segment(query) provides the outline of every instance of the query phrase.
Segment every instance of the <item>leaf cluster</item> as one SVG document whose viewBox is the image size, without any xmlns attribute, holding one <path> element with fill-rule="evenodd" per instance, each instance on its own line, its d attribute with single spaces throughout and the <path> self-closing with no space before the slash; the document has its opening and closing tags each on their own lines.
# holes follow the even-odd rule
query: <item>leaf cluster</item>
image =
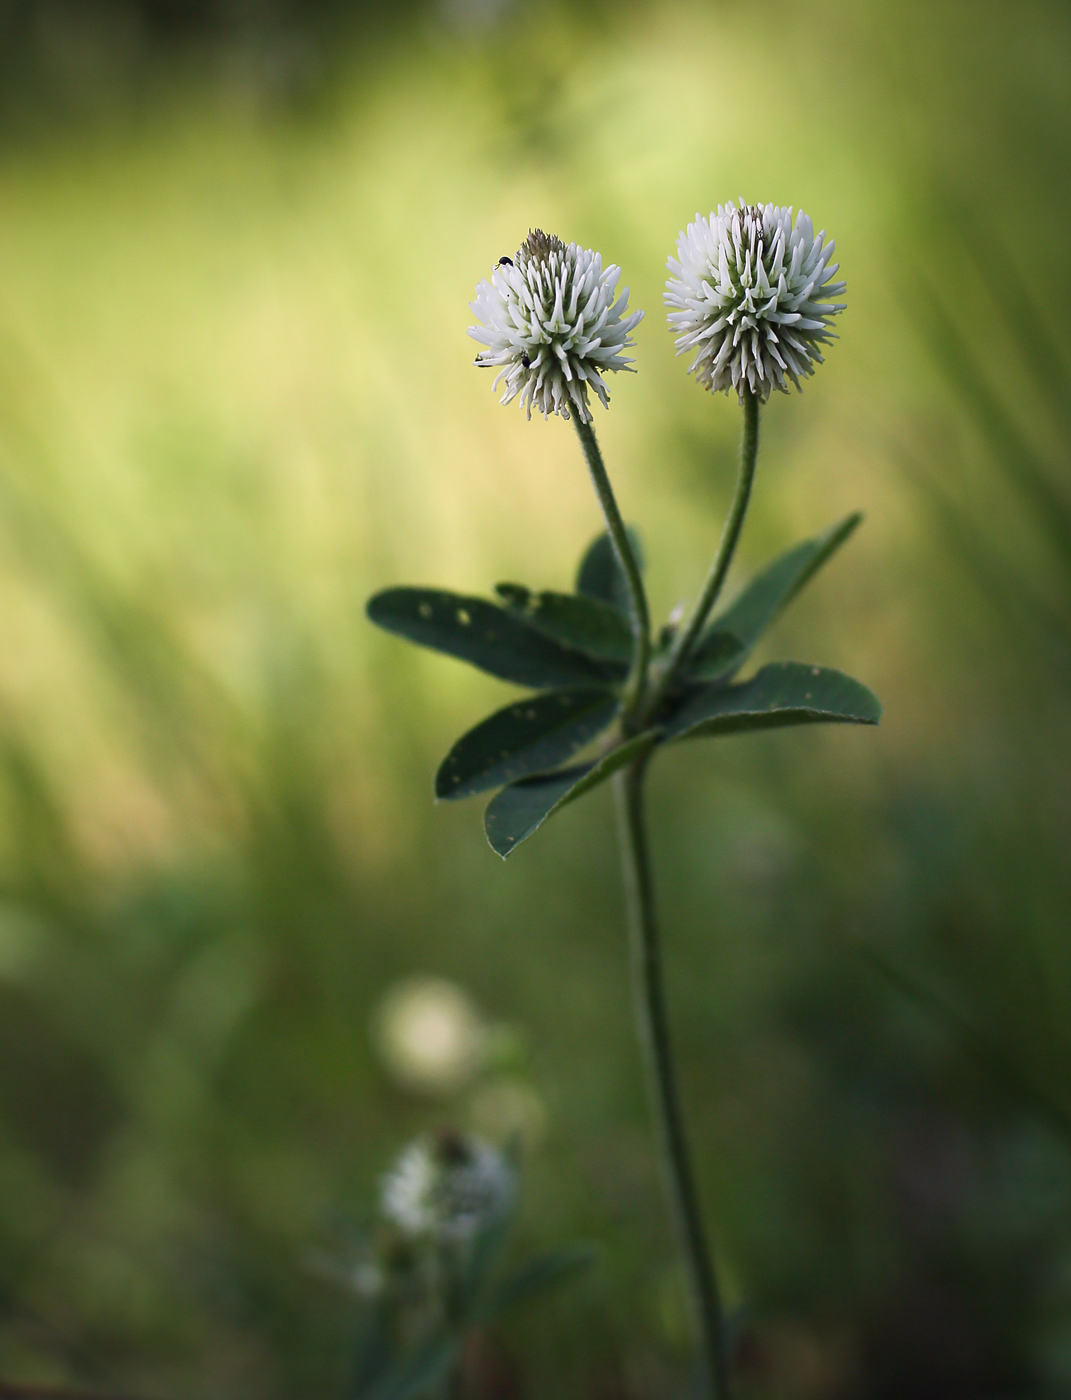
<svg viewBox="0 0 1071 1400">
<path fill-rule="evenodd" d="M 625 583 L 608 534 L 599 535 L 582 556 L 573 593 L 537 592 L 515 582 L 496 585 L 497 601 L 425 588 L 396 587 L 374 595 L 367 605 L 368 616 L 377 626 L 537 692 L 491 714 L 456 742 L 435 774 L 435 797 L 449 801 L 497 789 L 485 812 L 485 830 L 492 849 L 505 858 L 552 815 L 624 766 L 647 757 L 658 747 L 697 738 L 812 723 L 878 723 L 882 707 L 865 685 L 833 669 L 791 662 L 766 665 L 745 682 L 736 679 L 758 641 L 778 615 L 852 533 L 862 517 L 857 512 L 776 558 L 704 629 L 672 689 L 640 729 L 625 723 L 621 697 L 634 643 Z M 654 670 L 672 642 L 673 627 L 662 628 Z"/>
</svg>

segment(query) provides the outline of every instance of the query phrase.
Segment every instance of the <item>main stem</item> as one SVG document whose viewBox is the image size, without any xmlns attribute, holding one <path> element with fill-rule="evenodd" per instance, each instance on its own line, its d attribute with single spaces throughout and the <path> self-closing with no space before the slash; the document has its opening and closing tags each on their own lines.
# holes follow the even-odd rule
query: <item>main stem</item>
<svg viewBox="0 0 1071 1400">
<path fill-rule="evenodd" d="M 646 756 L 614 775 L 628 923 L 634 1006 L 663 1153 L 666 1183 L 671 1199 L 699 1332 L 705 1375 L 704 1393 L 712 1400 L 729 1400 L 728 1360 L 722 1307 L 693 1175 L 672 1056 L 643 802 Z M 638 564 L 607 475 L 591 424 L 573 417 L 591 477 L 628 590 L 634 640 L 633 660 L 623 699 L 624 726 L 635 730 L 655 713 L 693 647 L 720 592 L 733 557 L 748 506 L 757 457 L 759 402 L 753 395 L 744 394 L 744 426 L 739 473 L 734 496 L 713 563 L 690 618 L 673 643 L 666 663 L 648 694 L 647 686 L 651 649 L 647 603 Z"/>
<path fill-rule="evenodd" d="M 573 419 L 617 559 L 626 580 L 634 642 L 632 664 L 623 697 L 623 712 L 627 723 L 632 719 L 642 700 L 650 654 L 650 633 L 648 609 L 638 562 L 614 496 L 591 423 L 582 421 L 578 412 L 573 412 Z"/>
<path fill-rule="evenodd" d="M 688 621 L 675 638 L 660 678 L 646 706 L 646 715 L 653 714 L 664 697 L 695 643 L 720 593 L 737 545 L 749 502 L 756 465 L 759 436 L 759 399 L 746 391 L 743 402 L 744 421 L 738 475 L 733 499 L 722 533 L 714 560 Z"/>
<path fill-rule="evenodd" d="M 728 1400 L 728 1362 L 721 1302 L 698 1201 L 676 1081 L 667 1016 L 643 802 L 644 758 L 614 776 L 628 922 L 634 1006 L 664 1157 L 664 1169 L 689 1282 L 705 1368 L 705 1394 L 716 1400 Z"/>
</svg>

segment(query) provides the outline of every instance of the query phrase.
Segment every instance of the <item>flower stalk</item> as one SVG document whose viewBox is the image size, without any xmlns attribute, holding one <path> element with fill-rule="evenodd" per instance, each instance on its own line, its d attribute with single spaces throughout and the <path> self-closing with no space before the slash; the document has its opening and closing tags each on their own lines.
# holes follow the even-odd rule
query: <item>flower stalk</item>
<svg viewBox="0 0 1071 1400">
<path fill-rule="evenodd" d="M 623 697 L 623 717 L 627 729 L 641 704 L 645 688 L 650 655 L 650 635 L 649 612 L 638 561 L 615 498 L 597 442 L 592 424 L 575 415 L 573 419 L 596 495 L 600 504 L 616 557 L 626 581 L 634 643 L 633 658 Z"/>
<path fill-rule="evenodd" d="M 737 546 L 748 507 L 756 467 L 759 435 L 759 397 L 746 391 L 741 395 L 744 421 L 738 474 L 733 498 L 712 565 L 688 621 L 674 638 L 666 663 L 646 705 L 647 717 L 653 715 L 682 668 L 720 594 Z"/>
</svg>

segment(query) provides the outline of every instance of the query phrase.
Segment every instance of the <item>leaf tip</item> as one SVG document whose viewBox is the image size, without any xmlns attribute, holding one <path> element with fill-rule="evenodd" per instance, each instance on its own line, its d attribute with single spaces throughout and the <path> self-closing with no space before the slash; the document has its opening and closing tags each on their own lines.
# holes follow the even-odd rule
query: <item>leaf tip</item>
<svg viewBox="0 0 1071 1400">
<path fill-rule="evenodd" d="M 487 832 L 485 827 L 485 834 L 493 852 L 504 862 L 505 862 L 516 847 L 516 843 L 508 843 L 498 844 L 494 838 Z"/>
</svg>

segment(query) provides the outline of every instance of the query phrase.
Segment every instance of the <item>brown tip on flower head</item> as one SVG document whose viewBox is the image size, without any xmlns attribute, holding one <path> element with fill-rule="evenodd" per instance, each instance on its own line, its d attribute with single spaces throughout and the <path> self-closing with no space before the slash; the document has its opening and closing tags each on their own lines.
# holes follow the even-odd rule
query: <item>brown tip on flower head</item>
<svg viewBox="0 0 1071 1400">
<path fill-rule="evenodd" d="M 590 392 L 607 406 L 609 397 L 604 375 L 631 368 L 631 360 L 621 352 L 633 344 L 631 334 L 643 312 L 627 313 L 628 289 L 616 294 L 621 269 L 613 265 L 603 268 L 601 255 L 533 228 L 513 260 L 500 259 L 489 280 L 479 283 L 471 307 L 481 323 L 468 329 L 471 336 L 486 347 L 475 359 L 478 366 L 493 366 L 500 370 L 493 383 L 506 382 L 503 404 L 519 396 L 530 418 L 533 408 L 544 414 L 577 415 L 581 422 L 590 422 Z"/>
<path fill-rule="evenodd" d="M 518 262 L 525 262 L 532 260 L 540 262 L 546 262 L 552 252 L 562 255 L 565 251 L 565 244 L 555 236 L 546 234 L 541 228 L 530 229 L 528 237 L 518 251 Z"/>
</svg>

